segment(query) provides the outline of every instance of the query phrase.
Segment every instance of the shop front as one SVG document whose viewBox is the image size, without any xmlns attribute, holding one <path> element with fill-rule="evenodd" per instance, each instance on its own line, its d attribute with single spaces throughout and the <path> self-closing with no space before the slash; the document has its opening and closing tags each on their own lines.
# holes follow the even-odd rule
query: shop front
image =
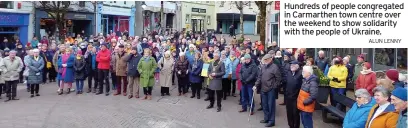
<svg viewBox="0 0 408 128">
<path fill-rule="evenodd" d="M 240 14 L 238 13 L 217 13 L 217 32 L 220 33 L 229 34 L 230 32 L 230 26 L 233 25 L 234 27 L 235 34 L 240 34 L 241 29 L 242 29 L 240 25 Z M 255 34 L 255 28 L 256 16 L 254 15 L 248 14 L 244 14 L 243 17 L 243 24 L 244 34 L 252 35 Z"/>
<path fill-rule="evenodd" d="M 78 34 L 82 34 L 82 31 L 84 31 L 84 35 L 87 36 L 93 34 L 94 26 L 94 15 L 93 13 L 77 12 L 67 12 L 64 18 L 64 26 L 65 30 L 63 30 L 66 34 L 67 35 L 71 36 L 75 36 Z M 54 35 L 56 30 L 55 25 L 56 23 L 54 19 L 47 13 L 43 11 L 37 9 L 36 11 L 36 15 L 35 36 L 40 37 Z"/>
<path fill-rule="evenodd" d="M 16 38 L 19 38 L 21 42 L 25 44 L 25 43 L 29 41 L 28 38 L 29 15 L 29 14 L 18 13 L 14 13 L 0 12 L 0 38 L 2 42 L 4 38 L 6 38 L 10 41 L 15 41 Z"/>
<path fill-rule="evenodd" d="M 269 38 L 271 42 L 276 41 L 279 47 L 280 45 L 279 30 L 279 12 L 273 14 L 271 14 L 270 17 L 269 29 L 270 32 L 267 34 L 271 34 L 269 36 Z"/>
<path fill-rule="evenodd" d="M 130 7 L 124 6 L 119 7 L 106 4 L 107 5 L 100 3 L 96 6 L 98 6 L 96 14 L 97 20 L 96 24 L 97 28 L 97 33 L 102 33 L 105 35 L 113 33 L 116 33 L 116 35 L 121 36 L 122 34 L 123 33 L 127 31 L 128 32 L 130 36 L 134 36 L 135 13 L 136 9 L 134 6 Z"/>
</svg>

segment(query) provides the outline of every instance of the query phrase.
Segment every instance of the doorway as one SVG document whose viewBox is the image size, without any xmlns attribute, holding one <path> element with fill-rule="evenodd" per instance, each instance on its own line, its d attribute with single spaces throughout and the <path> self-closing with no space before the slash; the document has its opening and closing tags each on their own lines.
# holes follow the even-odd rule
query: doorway
<svg viewBox="0 0 408 128">
<path fill-rule="evenodd" d="M 72 32 L 75 33 L 75 36 L 79 34 L 81 34 L 82 36 L 86 36 L 89 35 L 89 29 L 91 22 L 90 20 L 73 20 L 73 27 Z M 82 30 L 83 31 L 86 33 L 84 33 L 85 35 L 82 35 Z"/>
<path fill-rule="evenodd" d="M 271 39 L 272 43 L 274 41 L 276 41 L 278 46 L 280 46 L 279 37 L 279 27 L 278 23 L 271 23 L 271 30 L 270 28 L 271 32 Z M 258 26 L 260 26 L 259 24 Z"/>
<path fill-rule="evenodd" d="M 205 31 L 204 30 L 204 20 L 202 19 L 192 19 L 192 29 L 194 33 L 201 32 Z"/>
</svg>

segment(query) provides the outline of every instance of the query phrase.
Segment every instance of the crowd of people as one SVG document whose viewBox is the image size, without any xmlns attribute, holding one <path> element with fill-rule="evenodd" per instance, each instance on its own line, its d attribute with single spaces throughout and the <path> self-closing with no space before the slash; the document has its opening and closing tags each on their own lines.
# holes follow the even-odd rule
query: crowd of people
<svg viewBox="0 0 408 128">
<path fill-rule="evenodd" d="M 32 98 L 40 95 L 40 84 L 50 82 L 57 82 L 57 95 L 68 94 L 75 91 L 78 96 L 84 93 L 85 79 L 87 82 L 86 93 L 104 94 L 109 97 L 112 88 L 114 96 L 124 95 L 130 98 L 152 100 L 152 88 L 156 85 L 160 86 L 161 96 L 171 96 L 170 89 L 173 85 L 178 85 L 178 96 L 186 96 L 191 88 L 191 98 L 201 99 L 201 90 L 205 91 L 206 96 L 205 101 L 209 101 L 208 109 L 213 108 L 216 100 L 217 113 L 221 111 L 222 101 L 230 97 L 240 96 L 238 104 L 243 108 L 237 112 L 243 113 L 248 111 L 251 116 L 255 111 L 254 94 L 260 94 L 261 107 L 256 110 L 264 112 L 264 119 L 260 121 L 267 127 L 275 126 L 276 101 L 280 93 L 284 94 L 282 105 L 286 106 L 288 125 L 292 128 L 299 128 L 301 122 L 305 128 L 313 128 L 313 116 L 321 78 L 319 71 L 330 80 L 331 94 L 337 93 L 346 96 L 346 84 L 355 84 L 355 97 L 357 101 L 347 113 L 343 127 L 350 128 L 406 127 L 407 123 L 406 119 L 407 113 L 406 78 L 395 69 L 387 70 L 385 79 L 377 79 L 376 74 L 371 69 L 371 64 L 365 61 L 363 55 L 358 56 L 358 63 L 354 65 L 349 64 L 350 56 L 341 57 L 337 56 L 330 60 L 325 55 L 324 51 L 319 51 L 319 57 L 314 59 L 306 55 L 306 49 L 279 48 L 276 42 L 268 42 L 266 47 L 261 41 L 254 41 L 249 38 L 242 40 L 234 38 L 228 43 L 222 36 L 219 40 L 213 33 L 198 33 L 179 31 L 175 31 L 162 34 L 153 33 L 144 37 L 123 35 L 117 36 L 115 32 L 104 36 L 102 34 L 87 36 L 79 34 L 75 38 L 69 37 L 61 42 L 52 37 L 43 37 L 40 41 L 35 37 L 24 46 L 21 42 L 9 43 L 6 38 L 1 46 L 0 69 L 0 95 L 6 93 L 6 102 L 13 100 L 18 100 L 16 88 L 18 83 L 25 83 Z M 332 105 L 346 112 L 346 107 L 330 99 Z M 141 87 L 144 95 L 138 94 Z M 76 87 L 72 87 L 74 82 Z"/>
</svg>

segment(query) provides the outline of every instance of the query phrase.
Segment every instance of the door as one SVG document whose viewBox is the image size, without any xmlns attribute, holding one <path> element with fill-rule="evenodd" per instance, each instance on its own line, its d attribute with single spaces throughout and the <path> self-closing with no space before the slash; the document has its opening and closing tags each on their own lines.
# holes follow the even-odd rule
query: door
<svg viewBox="0 0 408 128">
<path fill-rule="evenodd" d="M 279 27 L 278 23 L 272 23 L 271 26 L 271 42 L 276 41 L 278 46 L 280 46 L 279 37 Z"/>
<path fill-rule="evenodd" d="M 197 31 L 198 27 L 197 25 L 198 23 L 197 24 L 198 20 L 196 19 L 192 19 L 192 31 L 195 32 Z"/>
</svg>

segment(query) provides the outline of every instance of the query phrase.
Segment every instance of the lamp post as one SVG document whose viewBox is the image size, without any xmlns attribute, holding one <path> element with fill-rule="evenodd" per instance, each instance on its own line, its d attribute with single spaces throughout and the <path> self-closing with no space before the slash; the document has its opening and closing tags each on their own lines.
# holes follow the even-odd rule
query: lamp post
<svg viewBox="0 0 408 128">
<path fill-rule="evenodd" d="M 141 7 L 142 7 L 142 11 L 143 19 L 142 20 L 143 24 L 142 27 L 143 25 L 142 30 L 142 34 L 144 37 L 145 33 L 145 27 L 144 29 L 145 23 L 145 10 L 147 6 L 145 2 L 143 1 L 142 0 Z"/>
</svg>

